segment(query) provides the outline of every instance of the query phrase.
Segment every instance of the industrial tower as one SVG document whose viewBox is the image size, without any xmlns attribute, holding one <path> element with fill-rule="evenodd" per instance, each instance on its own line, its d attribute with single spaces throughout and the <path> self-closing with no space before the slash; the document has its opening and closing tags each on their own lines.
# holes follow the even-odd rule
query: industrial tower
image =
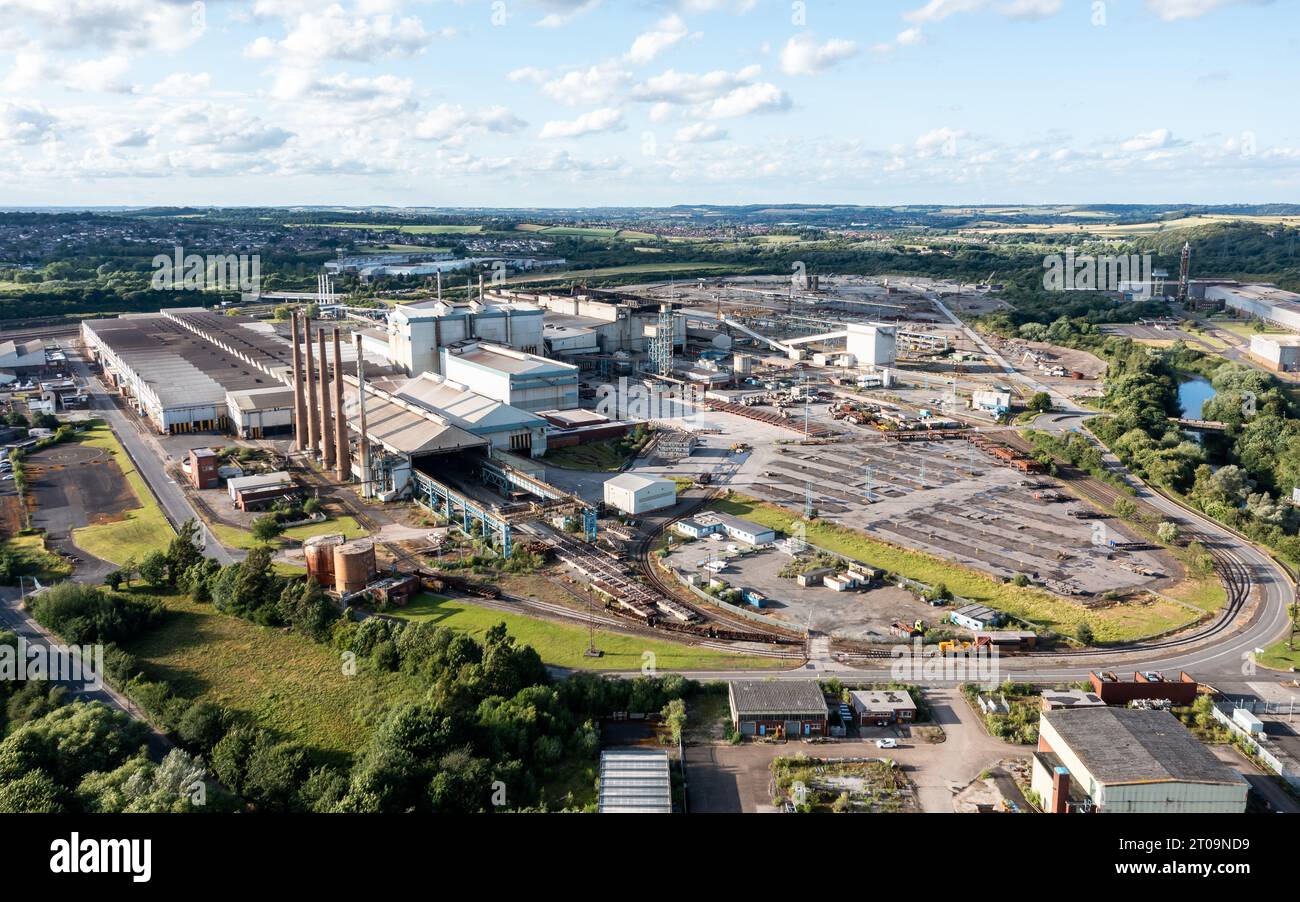
<svg viewBox="0 0 1300 902">
<path fill-rule="evenodd" d="M 672 372 L 673 352 L 673 319 L 672 308 L 670 304 L 661 304 L 655 334 L 648 347 L 651 369 L 659 376 L 670 376 Z"/>
<path fill-rule="evenodd" d="M 1186 308 L 1189 298 L 1189 284 L 1191 251 L 1189 242 L 1185 242 L 1181 255 L 1180 279 L 1179 283 L 1178 296 L 1179 304 Z"/>
</svg>

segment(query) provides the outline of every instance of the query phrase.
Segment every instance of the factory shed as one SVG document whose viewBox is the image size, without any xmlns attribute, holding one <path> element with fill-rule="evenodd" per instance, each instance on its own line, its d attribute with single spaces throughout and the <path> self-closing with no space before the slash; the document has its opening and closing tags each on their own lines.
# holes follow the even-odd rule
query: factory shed
<svg viewBox="0 0 1300 902">
<path fill-rule="evenodd" d="M 773 735 L 798 736 L 825 735 L 829 711 L 819 684 L 813 680 L 770 680 L 740 680 L 728 682 L 728 694 L 733 726 L 742 736 L 766 736 Z"/>
<path fill-rule="evenodd" d="M 915 721 L 917 709 L 915 702 L 906 690 L 853 690 L 850 694 L 853 709 L 860 725 L 875 725 L 882 726 L 889 723 L 909 723 Z"/>
<path fill-rule="evenodd" d="M 578 367 L 498 345 L 472 341 L 445 347 L 442 352 L 442 373 L 447 379 L 463 384 L 474 392 L 520 409 L 533 412 L 576 407 L 578 403 Z"/>
<path fill-rule="evenodd" d="M 671 480 L 628 473 L 623 473 L 608 479 L 604 484 L 603 490 L 605 503 L 627 514 L 639 514 L 671 506 L 676 503 L 676 484 Z"/>
<path fill-rule="evenodd" d="M 1250 787 L 1242 776 L 1225 764 L 1171 714 L 1162 710 L 1088 706 L 1044 711 L 1040 716 L 1038 749 L 1034 756 L 1032 785 L 1051 812 L 1064 813 L 1078 810 L 1125 813 L 1243 813 Z"/>
<path fill-rule="evenodd" d="M 265 388 L 227 392 L 226 403 L 232 431 L 241 438 L 256 439 L 281 435 L 293 435 L 294 390 L 288 387 L 269 387 Z"/>
<path fill-rule="evenodd" d="M 620 748 L 603 751 L 601 755 L 599 786 L 599 812 L 603 814 L 612 813 L 647 813 L 672 814 L 671 774 L 667 751 L 644 748 Z"/>
</svg>

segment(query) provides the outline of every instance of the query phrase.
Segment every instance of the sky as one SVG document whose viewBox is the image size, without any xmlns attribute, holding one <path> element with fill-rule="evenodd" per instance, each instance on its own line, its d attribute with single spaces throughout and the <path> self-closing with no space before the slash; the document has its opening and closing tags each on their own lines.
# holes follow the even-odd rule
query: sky
<svg viewBox="0 0 1300 902">
<path fill-rule="evenodd" d="M 494 0 L 0 0 L 0 205 L 349 205 L 531 207 L 664 206 L 678 204 L 1262 203 L 1300 201 L 1300 0 Z"/>
</svg>

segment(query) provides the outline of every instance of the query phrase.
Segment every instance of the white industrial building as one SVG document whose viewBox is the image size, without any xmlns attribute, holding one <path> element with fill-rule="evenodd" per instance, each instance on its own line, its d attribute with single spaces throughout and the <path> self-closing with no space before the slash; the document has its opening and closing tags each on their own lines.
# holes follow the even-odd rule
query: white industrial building
<svg viewBox="0 0 1300 902">
<path fill-rule="evenodd" d="M 676 485 L 672 480 L 629 473 L 622 473 L 604 482 L 604 500 L 606 504 L 628 514 L 637 515 L 671 506 L 676 503 Z"/>
<path fill-rule="evenodd" d="M 1086 706 L 1044 711 L 1040 717 L 1038 749 L 1033 756 L 1032 786 L 1048 812 L 1153 813 L 1244 813 L 1250 786 L 1240 774 L 1222 762 L 1167 710 Z"/>
<path fill-rule="evenodd" d="M 1271 285 L 1210 285 L 1205 288 L 1205 299 L 1215 301 L 1221 301 L 1227 309 L 1249 316 L 1300 334 L 1300 294 L 1283 290 Z"/>
<path fill-rule="evenodd" d="M 874 324 L 848 323 L 847 328 L 847 353 L 854 357 L 857 365 L 861 367 L 884 367 L 893 366 L 896 360 L 897 348 L 897 328 L 893 326 Z"/>
<path fill-rule="evenodd" d="M 1300 369 L 1300 335 L 1256 334 L 1251 337 L 1250 355 L 1269 368 L 1281 372 L 1294 372 Z"/>
<path fill-rule="evenodd" d="M 463 384 L 476 393 L 526 411 L 560 410 L 578 407 L 579 370 L 575 366 L 495 344 L 472 341 L 446 347 L 442 351 L 442 373 L 445 378 Z"/>
<path fill-rule="evenodd" d="M 368 346 L 382 351 L 390 362 L 411 376 L 426 372 L 440 372 L 443 348 L 474 339 L 530 353 L 539 353 L 543 348 L 543 310 L 536 305 L 490 298 L 486 300 L 444 301 L 398 306 L 390 313 L 383 333 L 372 331 L 367 337 Z"/>
<path fill-rule="evenodd" d="M 293 435 L 294 392 L 292 387 L 273 387 L 226 392 L 226 407 L 231 430 L 241 438 L 258 439 L 281 435 Z"/>
<path fill-rule="evenodd" d="M 603 301 L 587 295 L 556 295 L 519 292 L 489 292 L 489 298 L 534 304 L 545 311 L 544 338 L 548 355 L 559 357 L 581 354 L 610 354 L 621 351 L 632 353 L 646 352 L 658 328 L 658 308 L 649 309 L 644 305 Z M 684 317 L 674 316 L 673 321 L 673 343 L 675 348 L 684 348 L 686 337 L 686 323 Z"/>
<path fill-rule="evenodd" d="M 1006 413 L 1011 409 L 1012 395 L 1010 389 L 1000 388 L 989 390 L 977 390 L 972 393 L 972 408 L 999 415 Z"/>
<path fill-rule="evenodd" d="M 733 539 L 757 546 L 769 544 L 776 541 L 776 534 L 774 530 L 751 521 L 725 514 L 708 512 L 679 521 L 675 525 L 676 532 L 694 538 L 700 538 L 714 534 L 721 534 Z"/>
</svg>

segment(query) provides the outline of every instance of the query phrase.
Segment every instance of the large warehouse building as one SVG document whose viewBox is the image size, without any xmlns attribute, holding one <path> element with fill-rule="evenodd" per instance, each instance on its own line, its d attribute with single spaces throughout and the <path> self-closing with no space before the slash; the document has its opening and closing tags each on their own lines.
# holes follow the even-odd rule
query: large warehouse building
<svg viewBox="0 0 1300 902">
<path fill-rule="evenodd" d="M 81 338 L 93 363 L 102 368 L 106 382 L 117 389 L 161 433 L 204 431 L 234 431 L 251 437 L 259 428 L 265 436 L 284 432 L 286 411 L 284 395 L 262 389 L 284 390 L 290 383 L 293 366 L 293 343 L 277 325 L 243 316 L 229 316 L 198 308 L 174 308 L 151 314 L 82 321 Z M 357 355 L 352 343 L 344 341 L 341 351 L 344 372 L 355 372 Z M 367 359 L 367 371 L 379 375 L 392 374 L 384 358 Z"/>
<path fill-rule="evenodd" d="M 1213 301 L 1221 301 L 1227 309 L 1294 332 L 1300 332 L 1300 294 L 1283 290 L 1271 285 L 1257 285 L 1210 285 L 1205 288 L 1205 299 Z"/>
<path fill-rule="evenodd" d="M 499 345 L 470 341 L 442 349 L 442 373 L 447 379 L 463 384 L 474 392 L 526 411 L 564 410 L 577 407 L 579 402 L 579 370 L 575 366 Z"/>
<path fill-rule="evenodd" d="M 390 363 L 410 375 L 426 372 L 441 373 L 442 349 L 470 340 L 478 340 L 529 353 L 539 353 L 543 348 L 543 310 L 536 305 L 494 297 L 479 301 L 436 301 L 398 306 L 389 314 L 386 328 L 367 335 L 367 350 L 383 353 Z"/>
<path fill-rule="evenodd" d="M 1044 711 L 1040 719 L 1038 748 L 1033 758 L 1032 786 L 1048 812 L 1155 813 L 1244 813 L 1249 787 L 1242 776 L 1223 763 L 1170 713 L 1164 710 L 1089 706 Z"/>
</svg>

